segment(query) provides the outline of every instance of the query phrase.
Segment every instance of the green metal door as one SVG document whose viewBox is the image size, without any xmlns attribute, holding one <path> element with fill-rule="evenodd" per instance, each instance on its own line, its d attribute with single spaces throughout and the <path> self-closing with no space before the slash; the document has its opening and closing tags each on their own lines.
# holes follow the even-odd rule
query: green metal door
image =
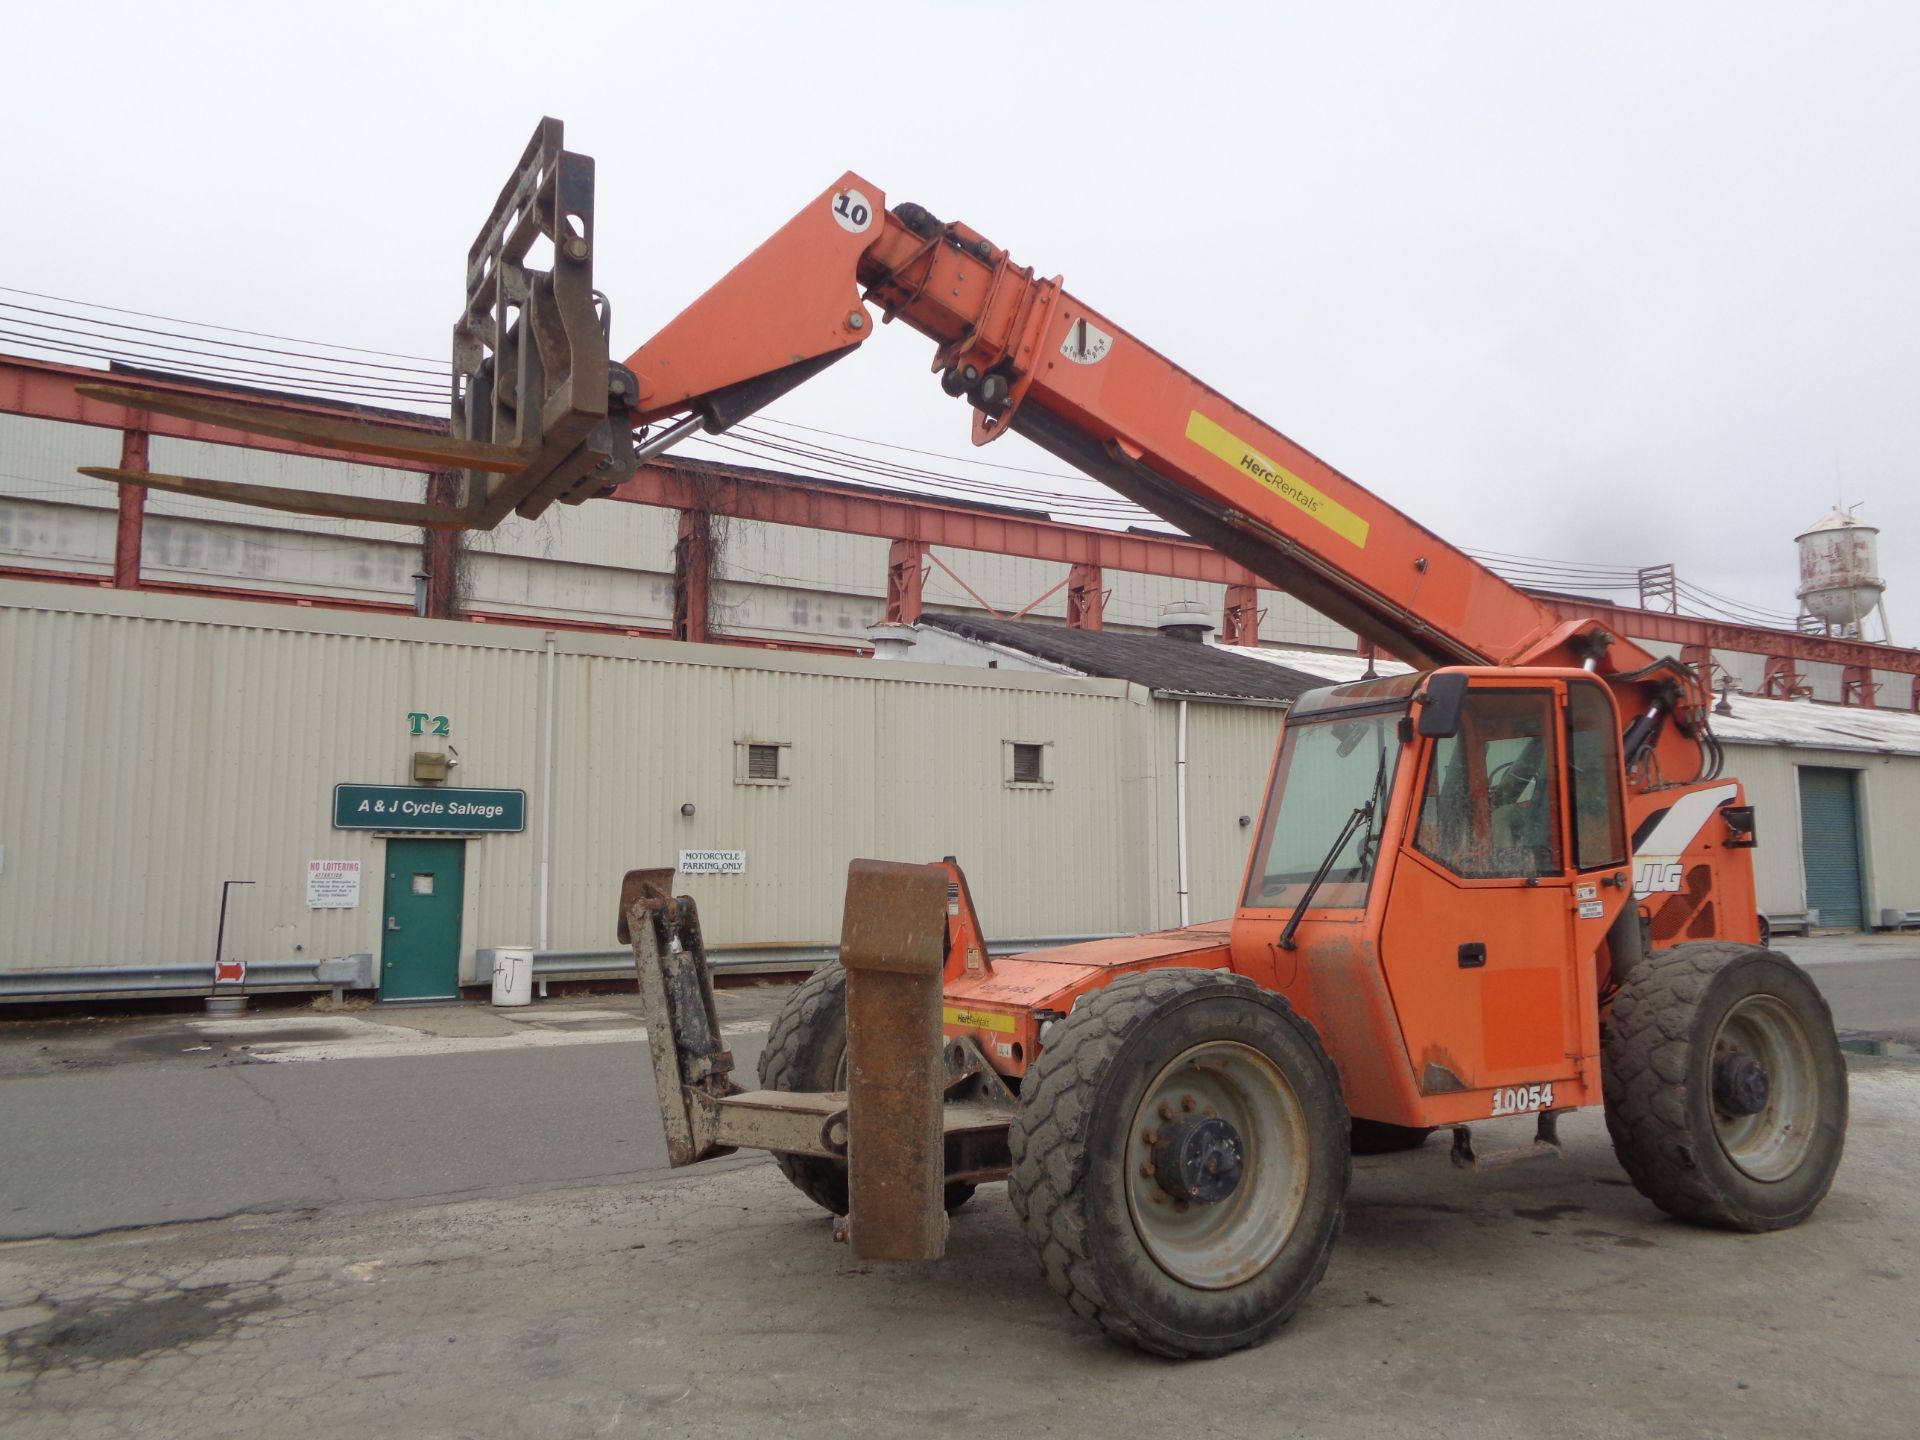
<svg viewBox="0 0 1920 1440">
<path fill-rule="evenodd" d="M 1856 772 L 1848 769 L 1800 767 L 1799 776 L 1803 860 L 1808 907 L 1818 911 L 1818 924 L 1823 928 L 1863 929 L 1864 912 Z"/>
<path fill-rule="evenodd" d="M 458 962 L 460 954 L 465 842 L 461 840 L 392 838 L 386 841 L 384 926 L 379 994 L 380 1001 L 450 999 L 458 997 Z"/>
</svg>

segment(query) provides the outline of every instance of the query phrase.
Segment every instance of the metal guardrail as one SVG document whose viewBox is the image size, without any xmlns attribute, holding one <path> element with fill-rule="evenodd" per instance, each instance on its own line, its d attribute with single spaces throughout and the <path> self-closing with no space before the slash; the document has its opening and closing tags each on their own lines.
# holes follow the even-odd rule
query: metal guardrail
<svg viewBox="0 0 1920 1440">
<path fill-rule="evenodd" d="M 748 974 L 786 973 L 814 969 L 840 957 L 838 943 L 707 945 L 709 968 L 717 973 Z M 631 949 L 534 951 L 532 976 L 536 981 L 575 980 L 630 976 L 635 962 Z M 1002 956 L 1115 937 L 1110 933 L 1044 936 L 990 942 L 989 955 Z M 477 972 L 483 976 L 492 974 L 492 949 L 477 951 Z"/>
<path fill-rule="evenodd" d="M 84 966 L 0 973 L 0 1002 L 247 995 L 328 990 L 372 990 L 376 979 L 374 955 L 361 953 L 328 959 L 248 961 L 245 982 L 214 984 L 212 963 L 145 966 Z M 714 971 L 736 974 L 776 974 L 813 969 L 839 956 L 836 943 L 788 944 L 775 943 L 709 947 L 709 961 Z M 534 951 L 535 981 L 631 978 L 634 963 L 631 949 Z M 1113 937 L 1109 935 L 1057 935 L 995 942 L 988 949 L 995 956 Z M 494 948 L 476 951 L 475 980 L 466 983 L 487 984 L 493 969 Z"/>
<path fill-rule="evenodd" d="M 234 995 L 320 990 L 372 989 L 374 981 L 374 958 L 369 952 L 327 959 L 258 961 L 247 963 L 245 982 L 215 984 L 213 964 L 75 967 L 18 972 L 0 972 L 0 1001 Z"/>
</svg>

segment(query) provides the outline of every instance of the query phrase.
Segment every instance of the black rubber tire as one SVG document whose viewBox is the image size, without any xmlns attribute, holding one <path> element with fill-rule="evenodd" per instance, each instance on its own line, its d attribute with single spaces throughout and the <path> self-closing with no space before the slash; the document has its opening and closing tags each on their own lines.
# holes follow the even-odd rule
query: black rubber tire
<svg viewBox="0 0 1920 1440">
<path fill-rule="evenodd" d="M 1042 1052 L 1023 1082 L 1020 1109 L 1011 1128 L 1010 1197 L 1049 1284 L 1075 1311 L 1114 1337 L 1161 1356 L 1195 1358 L 1222 1354 L 1264 1341 L 1285 1323 L 1324 1274 L 1340 1224 L 1351 1171 L 1347 1115 L 1337 1072 L 1310 1025 L 1294 1013 L 1285 998 L 1225 971 L 1162 969 L 1121 976 L 1082 1001 L 1051 1029 Z M 1219 1039 L 1235 1040 L 1267 1055 L 1293 1087 L 1307 1121 L 1309 1177 L 1300 1216 L 1276 1257 L 1257 1274 L 1230 1288 L 1209 1290 L 1186 1285 L 1157 1265 L 1135 1231 L 1127 1202 L 1126 1133 L 1141 1097 L 1168 1062 L 1196 1044 Z"/>
<path fill-rule="evenodd" d="M 1364 1156 L 1404 1152 L 1417 1149 L 1424 1145 L 1435 1131 L 1429 1127 L 1410 1127 L 1355 1118 L 1351 1122 L 1350 1150 L 1352 1154 Z"/>
<path fill-rule="evenodd" d="M 828 962 L 795 988 L 786 1000 L 771 1027 L 757 1067 L 761 1089 L 790 1091 L 831 1091 L 844 1088 L 846 974 L 839 962 Z M 776 1166 L 802 1194 L 835 1215 L 847 1214 L 849 1206 L 848 1172 L 844 1162 L 774 1152 Z M 951 1215 L 975 1194 L 975 1185 L 958 1182 L 945 1188 L 945 1210 Z"/>
<path fill-rule="evenodd" d="M 1736 942 L 1702 942 L 1659 951 L 1635 965 L 1622 984 L 1602 1028 L 1605 1116 L 1616 1154 L 1637 1190 L 1666 1212 L 1690 1223 L 1749 1232 L 1787 1228 L 1806 1219 L 1827 1193 L 1843 1152 L 1848 1112 L 1847 1077 L 1828 1006 L 1806 974 L 1784 955 Z M 1741 1001 L 1758 994 L 1773 997 L 1788 1006 L 1810 1045 L 1816 1118 L 1813 1142 L 1792 1173 L 1777 1181 L 1757 1181 L 1730 1160 L 1714 1127 L 1712 1086 L 1713 1040 L 1727 1014 Z"/>
</svg>

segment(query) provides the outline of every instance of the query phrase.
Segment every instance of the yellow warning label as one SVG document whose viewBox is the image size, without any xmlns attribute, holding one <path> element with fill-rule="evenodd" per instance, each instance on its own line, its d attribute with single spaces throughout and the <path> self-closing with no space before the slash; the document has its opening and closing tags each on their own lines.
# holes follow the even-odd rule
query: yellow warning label
<svg viewBox="0 0 1920 1440">
<path fill-rule="evenodd" d="M 1365 548 L 1370 523 L 1249 446 L 1215 422 L 1195 411 L 1190 413 L 1186 434 L 1191 441 L 1231 466 L 1246 473 L 1283 498 L 1358 547 Z"/>
<path fill-rule="evenodd" d="M 1001 1013 L 959 1008 L 949 1006 L 943 1008 L 943 1022 L 947 1025 L 1012 1034 L 1016 1029 L 1015 1017 Z"/>
</svg>

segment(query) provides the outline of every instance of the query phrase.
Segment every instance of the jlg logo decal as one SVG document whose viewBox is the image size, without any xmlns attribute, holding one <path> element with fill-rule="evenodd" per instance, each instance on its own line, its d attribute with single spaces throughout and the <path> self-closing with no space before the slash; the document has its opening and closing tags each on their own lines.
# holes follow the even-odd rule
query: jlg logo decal
<svg viewBox="0 0 1920 1440">
<path fill-rule="evenodd" d="M 1553 1106 L 1553 1084 L 1547 1083 L 1500 1089 L 1493 1091 L 1491 1115 L 1497 1117 L 1548 1109 Z"/>
<path fill-rule="evenodd" d="M 1650 894 L 1679 892 L 1682 887 L 1684 865 L 1678 858 L 1639 859 L 1635 867 L 1634 892 L 1635 898 L 1642 898 Z"/>
</svg>

